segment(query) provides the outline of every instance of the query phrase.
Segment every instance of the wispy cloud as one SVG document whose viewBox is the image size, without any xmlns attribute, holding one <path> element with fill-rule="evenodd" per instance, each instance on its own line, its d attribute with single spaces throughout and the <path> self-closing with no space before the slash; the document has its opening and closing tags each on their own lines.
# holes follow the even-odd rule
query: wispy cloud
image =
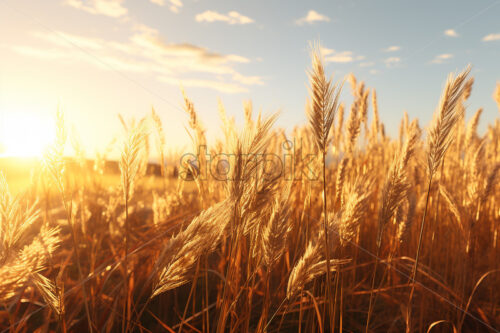
<svg viewBox="0 0 500 333">
<path fill-rule="evenodd" d="M 439 64 L 444 63 L 448 60 L 454 57 L 454 55 L 452 54 L 439 54 L 441 55 L 437 55 L 432 61 L 431 59 L 431 63 L 435 64 Z"/>
<path fill-rule="evenodd" d="M 340 51 L 340 52 L 335 50 L 323 47 L 321 47 L 321 52 L 324 58 L 324 61 L 328 63 L 328 62 L 341 63 L 349 63 L 351 62 L 363 60 L 365 57 L 361 55 L 356 55 L 351 51 Z"/>
<path fill-rule="evenodd" d="M 64 3 L 69 6 L 85 11 L 92 14 L 99 15 L 104 15 L 116 18 L 121 17 L 127 15 L 127 9 L 123 5 L 124 0 L 91 0 L 87 1 L 77 0 L 66 0 Z"/>
<path fill-rule="evenodd" d="M 45 59 L 59 59 L 70 62 L 86 62 L 105 70 L 112 70 L 151 75 L 161 81 L 171 84 L 177 84 L 181 81 L 184 86 L 205 87 L 228 93 L 246 92 L 250 86 L 264 84 L 263 78 L 259 76 L 246 76 L 237 71 L 234 67 L 239 64 L 246 64 L 250 62 L 248 58 L 234 54 L 220 54 L 199 46 L 187 43 L 170 43 L 165 41 L 157 30 L 143 25 L 137 25 L 126 42 L 110 40 L 60 32 L 35 32 L 34 36 L 46 43 L 39 47 L 23 45 L 10 46 L 15 52 L 27 56 Z M 91 58 L 67 43 L 68 39 L 73 44 L 91 52 Z"/>
<path fill-rule="evenodd" d="M 181 0 L 170 0 L 170 5 L 169 7 L 172 12 L 177 13 L 178 13 L 181 7 L 183 7 L 183 2 L 182 4 Z"/>
<path fill-rule="evenodd" d="M 168 1 L 168 3 L 170 10 L 171 11 L 177 14 L 182 6 L 182 1 L 180 0 L 148 0 L 150 1 L 156 5 L 160 6 L 164 7 L 163 6 L 167 5 L 167 2 L 165 1 Z"/>
<path fill-rule="evenodd" d="M 482 38 L 482 41 L 487 42 L 491 41 L 495 41 L 500 40 L 500 33 L 491 33 L 493 34 L 489 34 Z"/>
<path fill-rule="evenodd" d="M 170 10 L 175 13 L 178 13 L 181 7 L 183 7 L 183 4 L 181 0 L 167 0 L 168 1 Z M 159 6 L 164 6 L 167 4 L 165 0 L 150 0 L 150 2 Z"/>
<path fill-rule="evenodd" d="M 232 79 L 235 81 L 245 85 L 264 85 L 264 82 L 262 77 L 258 76 L 245 76 L 236 72 L 232 75 Z"/>
<path fill-rule="evenodd" d="M 312 24 L 318 22 L 329 22 L 330 18 L 325 15 L 319 13 L 314 10 L 309 10 L 309 11 L 306 16 L 296 20 L 295 22 L 297 25 Z"/>
<path fill-rule="evenodd" d="M 400 46 L 390 46 L 386 48 L 382 51 L 387 52 L 395 52 L 400 50 L 401 49 Z"/>
<path fill-rule="evenodd" d="M 321 55 L 323 56 L 327 56 L 332 54 L 335 53 L 335 50 L 331 49 L 321 46 L 320 49 Z"/>
<path fill-rule="evenodd" d="M 160 76 L 159 80 L 168 84 L 178 86 L 190 87 L 207 88 L 214 89 L 218 91 L 230 94 L 243 93 L 249 90 L 239 85 L 229 83 L 222 81 L 217 80 L 201 79 L 182 79 L 174 77 L 168 76 Z"/>
<path fill-rule="evenodd" d="M 372 69 L 368 72 L 373 75 L 380 73 L 380 71 L 376 69 Z"/>
<path fill-rule="evenodd" d="M 196 15 L 194 19 L 198 22 L 210 22 L 210 23 L 219 21 L 220 22 L 224 22 L 232 25 L 235 24 L 246 24 L 253 23 L 254 20 L 235 11 L 231 11 L 227 14 L 222 14 L 215 11 L 208 10 Z"/>
<path fill-rule="evenodd" d="M 348 63 L 354 61 L 354 59 L 352 56 L 352 52 L 348 51 L 343 51 L 345 52 L 340 52 L 326 58 L 325 59 L 326 62 L 344 63 Z"/>
<path fill-rule="evenodd" d="M 401 62 L 401 58 L 397 57 L 389 57 L 385 59 L 384 62 L 385 63 L 387 67 L 394 67 Z"/>
<path fill-rule="evenodd" d="M 453 29 L 448 29 L 444 31 L 444 35 L 450 37 L 455 37 L 453 38 L 459 37 L 459 34 Z"/>
<path fill-rule="evenodd" d="M 67 56 L 62 50 L 54 49 L 41 49 L 23 45 L 15 45 L 10 48 L 21 55 L 35 57 L 48 60 L 61 59 Z"/>
</svg>

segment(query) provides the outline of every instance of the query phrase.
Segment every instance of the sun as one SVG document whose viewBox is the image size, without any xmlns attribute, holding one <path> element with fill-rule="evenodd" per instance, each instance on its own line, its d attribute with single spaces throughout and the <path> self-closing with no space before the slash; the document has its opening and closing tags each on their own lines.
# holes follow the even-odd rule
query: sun
<svg viewBox="0 0 500 333">
<path fill-rule="evenodd" d="M 4 111 L 0 119 L 0 155 L 11 157 L 42 157 L 44 150 L 55 140 L 55 128 L 54 119 L 36 112 L 22 111 Z"/>
</svg>

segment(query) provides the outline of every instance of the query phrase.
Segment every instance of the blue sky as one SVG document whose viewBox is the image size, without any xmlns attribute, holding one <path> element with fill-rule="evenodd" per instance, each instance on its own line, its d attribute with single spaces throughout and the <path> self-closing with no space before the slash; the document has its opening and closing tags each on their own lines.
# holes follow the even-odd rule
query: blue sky
<svg viewBox="0 0 500 333">
<path fill-rule="evenodd" d="M 307 94 L 306 70 L 309 65 L 309 42 L 321 40 L 328 71 L 340 79 L 352 72 L 369 87 L 377 90 L 381 117 L 389 134 L 395 135 L 404 110 L 413 118 L 418 116 L 423 126 L 430 121 L 448 73 L 463 69 L 469 62 L 473 67 L 472 74 L 476 80 L 468 110 L 468 117 L 479 107 L 485 107 L 480 130 L 499 115 L 491 95 L 500 76 L 500 1 L 296 1 L 130 0 L 64 0 L 50 1 L 0 0 L 0 104 L 2 133 L 0 139 L 8 151 L 27 149 L 14 146 L 22 132 L 27 147 L 32 142 L 42 143 L 49 138 L 50 123 L 59 102 L 91 154 L 120 133 L 119 112 L 127 119 L 143 117 L 153 105 L 162 118 L 167 134 L 167 145 L 174 149 L 188 144 L 189 139 L 184 127 L 188 120 L 182 111 L 181 83 L 193 101 L 210 136 L 220 134 L 217 107 L 219 97 L 230 115 L 242 119 L 242 101 L 251 99 L 255 108 L 268 113 L 281 109 L 278 125 L 288 128 L 305 122 L 304 107 Z M 22 129 L 20 122 L 30 123 Z"/>
</svg>

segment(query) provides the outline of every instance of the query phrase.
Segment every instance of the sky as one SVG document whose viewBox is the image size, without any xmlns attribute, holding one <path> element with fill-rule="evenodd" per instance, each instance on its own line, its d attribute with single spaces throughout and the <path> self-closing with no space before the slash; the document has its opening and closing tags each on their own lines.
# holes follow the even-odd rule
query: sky
<svg viewBox="0 0 500 333">
<path fill-rule="evenodd" d="M 209 137 L 222 137 L 217 108 L 220 99 L 231 116 L 242 122 L 244 101 L 252 100 L 255 110 L 268 114 L 281 111 L 277 125 L 289 129 L 306 122 L 304 108 L 307 96 L 307 69 L 310 65 L 310 43 L 321 41 L 327 72 L 339 81 L 351 73 L 377 92 L 380 116 L 389 134 L 396 136 L 404 110 L 424 126 L 431 120 L 448 73 L 462 70 L 471 63 L 475 83 L 467 111 L 468 118 L 480 107 L 485 107 L 479 130 L 498 117 L 498 110 L 491 96 L 500 75 L 500 0 L 455 1 L 357 0 L 302 1 L 280 0 L 254 1 L 182 0 L 0 0 L 0 151 L 7 155 L 34 155 L 53 139 L 55 114 L 58 107 L 62 109 L 70 126 L 75 129 L 89 156 L 104 149 L 113 138 L 121 136 L 120 113 L 127 120 L 146 116 L 153 106 L 163 121 L 168 149 L 175 151 L 185 149 L 190 143 L 186 128 L 188 119 L 182 108 L 181 85 L 193 102 Z M 342 99 L 350 102 L 347 85 Z"/>
</svg>

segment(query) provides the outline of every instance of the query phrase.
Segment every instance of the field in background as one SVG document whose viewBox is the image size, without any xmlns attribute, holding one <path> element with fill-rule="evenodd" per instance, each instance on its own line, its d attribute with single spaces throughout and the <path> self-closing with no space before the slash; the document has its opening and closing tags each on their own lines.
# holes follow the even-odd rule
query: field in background
<svg viewBox="0 0 500 333">
<path fill-rule="evenodd" d="M 204 154 L 169 157 L 160 118 L 154 111 L 139 121 L 123 121 L 124 139 L 115 144 L 122 153 L 119 162 L 107 162 L 105 153 L 92 161 L 86 159 L 80 143 L 73 141 L 62 112 L 57 114 L 57 139 L 41 160 L 0 159 L 0 332 L 79 332 L 343 332 L 494 332 L 500 330 L 500 249 L 498 238 L 500 215 L 500 119 L 489 125 L 485 135 L 476 133 L 482 110 L 466 110 L 466 103 L 474 87 L 468 71 L 449 76 L 433 120 L 426 129 L 404 114 L 397 139 L 388 137 L 378 115 L 376 92 L 352 76 L 345 83 L 335 83 L 326 78 L 319 53 L 313 53 L 307 114 L 310 123 L 296 127 L 290 136 L 273 125 L 277 115 L 254 115 L 251 103 L 244 103 L 245 123 L 239 127 L 220 104 L 222 135 Z M 184 95 L 194 153 L 206 146 L 205 132 L 192 102 Z M 350 90 L 355 100 L 350 106 L 339 101 L 340 88 Z M 63 157 L 65 146 L 74 145 L 75 158 Z M 148 164 L 153 153 L 159 157 L 160 165 Z M 500 109 L 500 84 L 493 95 Z M 466 113 L 473 115 L 466 123 Z"/>
</svg>

